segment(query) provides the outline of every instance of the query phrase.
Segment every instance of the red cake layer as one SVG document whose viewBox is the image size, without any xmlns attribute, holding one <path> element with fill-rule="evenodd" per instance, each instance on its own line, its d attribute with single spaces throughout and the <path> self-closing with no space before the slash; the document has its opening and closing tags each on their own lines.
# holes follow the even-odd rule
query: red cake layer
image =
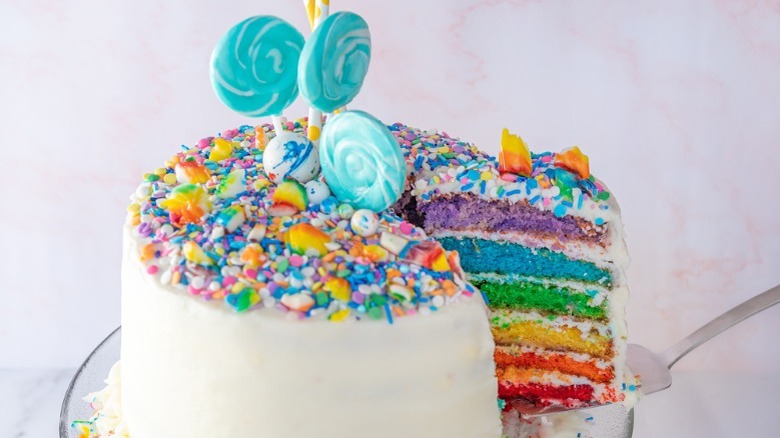
<svg viewBox="0 0 780 438">
<path fill-rule="evenodd" d="M 544 405 L 548 405 L 554 402 L 559 403 L 561 402 L 566 405 L 578 405 L 593 402 L 593 386 L 581 384 L 562 386 L 557 386 L 546 384 L 531 383 L 515 384 L 512 382 L 500 381 L 498 393 L 500 398 L 506 399 L 519 398 L 524 398 L 529 400 L 535 404 Z"/>
<path fill-rule="evenodd" d="M 522 368 L 533 368 L 551 371 L 559 371 L 566 374 L 570 374 L 584 377 L 589 379 L 596 383 L 609 383 L 614 377 L 614 373 L 612 368 L 606 369 L 599 368 L 595 360 L 583 362 L 579 362 L 564 353 L 550 353 L 543 355 L 536 354 L 535 352 L 519 352 L 514 354 L 510 351 L 512 347 L 497 346 L 493 356 L 498 368 L 505 368 L 511 366 Z"/>
</svg>

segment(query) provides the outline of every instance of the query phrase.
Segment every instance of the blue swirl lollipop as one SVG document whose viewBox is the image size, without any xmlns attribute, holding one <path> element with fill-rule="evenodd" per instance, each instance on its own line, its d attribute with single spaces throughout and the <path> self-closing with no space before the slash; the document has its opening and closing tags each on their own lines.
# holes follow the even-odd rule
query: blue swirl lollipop
<svg viewBox="0 0 780 438">
<path fill-rule="evenodd" d="M 360 90 L 369 65 L 371 48 L 370 34 L 366 22 L 359 16 L 350 12 L 339 12 L 331 15 L 318 26 L 304 46 L 298 68 L 298 78 L 301 95 L 308 104 L 324 112 L 330 113 L 352 101 Z"/>
<path fill-rule="evenodd" d="M 228 107 L 241 114 L 252 117 L 259 117 L 269 115 L 278 115 L 296 99 L 298 93 L 297 82 L 297 70 L 300 53 L 305 41 L 302 35 L 286 21 L 274 16 L 256 16 L 247 19 L 232 27 L 218 42 L 212 54 L 210 73 L 212 85 L 219 99 Z"/>
<path fill-rule="evenodd" d="M 361 111 L 345 111 L 328 120 L 322 133 L 319 150 L 322 173 L 333 194 L 341 201 L 352 205 L 357 209 L 366 209 L 379 212 L 394 204 L 401 196 L 406 176 L 406 165 L 400 148 L 395 138 L 385 125 L 371 115 Z"/>
</svg>

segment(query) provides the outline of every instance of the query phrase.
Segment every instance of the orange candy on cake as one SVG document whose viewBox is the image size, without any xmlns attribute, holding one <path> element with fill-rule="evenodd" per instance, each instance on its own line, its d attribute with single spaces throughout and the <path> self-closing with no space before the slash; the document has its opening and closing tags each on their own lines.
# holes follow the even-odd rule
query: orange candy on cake
<svg viewBox="0 0 780 438">
<path fill-rule="evenodd" d="M 171 222 L 178 226 L 180 226 L 190 223 L 201 223 L 205 215 L 211 211 L 211 203 L 206 192 L 200 185 L 194 184 L 183 184 L 173 189 L 165 200 L 162 201 L 158 204 L 169 211 Z"/>
<path fill-rule="evenodd" d="M 558 167 L 568 170 L 578 175 L 582 179 L 586 179 L 590 176 L 589 167 L 589 158 L 576 146 L 574 146 L 556 154 L 554 164 Z"/>
<path fill-rule="evenodd" d="M 520 136 L 512 134 L 505 127 L 502 132 L 501 147 L 498 158 L 500 173 L 510 173 L 525 176 L 530 176 L 532 171 L 532 164 L 530 152 L 527 146 Z"/>
</svg>

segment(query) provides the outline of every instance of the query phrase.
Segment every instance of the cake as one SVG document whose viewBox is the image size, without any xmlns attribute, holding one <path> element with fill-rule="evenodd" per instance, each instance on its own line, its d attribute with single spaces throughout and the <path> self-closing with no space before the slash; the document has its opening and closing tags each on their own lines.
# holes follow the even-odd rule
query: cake
<svg viewBox="0 0 780 438">
<path fill-rule="evenodd" d="M 121 360 L 111 371 L 106 388 L 87 397 L 96 412 L 91 419 L 74 423 L 84 436 L 289 437 L 307 436 L 340 437 L 497 437 L 506 432 L 512 399 L 523 398 L 541 405 L 579 406 L 626 401 L 624 303 L 627 292 L 622 270 L 626 262 L 618 207 L 603 184 L 590 175 L 586 157 L 578 150 L 530 155 L 522 140 L 505 132 L 499 159 L 444 133 L 425 132 L 400 124 L 387 126 L 366 112 L 345 109 L 360 89 L 370 56 L 370 37 L 365 20 L 352 13 L 328 14 L 327 1 L 306 7 L 314 30 L 308 41 L 286 21 L 272 16 L 251 17 L 235 25 L 220 40 L 211 58 L 211 79 L 218 98 L 234 111 L 250 117 L 272 116 L 272 124 L 243 125 L 185 147 L 145 178 L 132 196 L 123 233 Z M 575 430 L 586 417 L 574 415 L 568 421 L 515 421 L 511 430 Z M 310 116 L 290 123 L 278 115 L 300 94 L 311 107 Z"/>
<path fill-rule="evenodd" d="M 449 250 L 459 252 L 467 278 L 485 294 L 490 306 L 492 332 L 496 343 L 495 358 L 500 397 L 507 400 L 520 397 L 542 405 L 576 406 L 630 401 L 636 386 L 625 367 L 626 343 L 625 305 L 628 293 L 624 273 L 628 261 L 619 208 L 605 185 L 590 173 L 588 159 L 577 147 L 562 152 L 531 154 L 523 140 L 505 130 L 498 159 L 467 143 L 435 131 L 425 132 L 396 123 L 392 128 L 409 162 L 408 191 L 397 208 Z"/>
<path fill-rule="evenodd" d="M 368 427 L 382 425 L 373 436 L 449 436 L 502 436 L 497 409 L 518 396 L 542 404 L 598 404 L 631 400 L 633 383 L 624 373 L 625 326 L 622 314 L 626 291 L 621 269 L 626 262 L 616 203 L 589 199 L 602 222 L 600 238 L 586 242 L 561 225 L 555 240 L 542 218 L 556 224 L 560 217 L 529 202 L 537 193 L 522 186 L 528 180 L 498 171 L 498 160 L 471 144 L 435 131 L 423 131 L 398 123 L 388 127 L 404 156 L 408 184 L 398 204 L 373 216 L 334 199 L 318 172 L 305 184 L 282 180 L 275 184 L 264 171 L 263 156 L 275 134 L 271 125 L 243 126 L 204 139 L 173 156 L 164 166 L 147 174 L 133 196 L 125 229 L 122 274 L 122 361 L 112 370 L 107 389 L 87 397 L 99 413 L 80 425 L 88 436 L 171 436 L 241 436 L 247 429 L 277 436 L 327 435 L 338 424 L 338 436 L 360 436 Z M 606 358 L 592 353 L 529 341 L 574 328 L 584 331 L 574 338 L 590 341 L 587 321 L 603 325 L 613 356 Z M 550 274 L 570 271 L 545 266 L 543 257 L 594 264 L 610 275 L 562 279 Z M 521 430 L 550 429 L 557 423 L 587 431 L 586 415 L 571 420 L 535 421 Z M 555 154 L 533 155 L 537 177 L 555 166 Z M 505 231 L 496 219 L 508 211 L 515 217 L 537 219 Z M 489 254 L 501 245 L 530 255 L 508 261 Z M 306 119 L 284 124 L 285 134 L 305 131 Z M 529 320 L 533 325 L 509 338 L 508 330 Z M 499 193 L 514 190 L 521 190 L 523 196 L 503 200 Z M 469 191 L 469 182 L 487 181 L 477 192 Z M 187 222 L 185 216 L 200 208 L 197 221 Z M 610 378 L 600 380 L 585 373 L 590 369 Z M 289 231 L 304 230 L 301 240 Z M 537 211 L 516 214 L 529 206 Z M 294 420 L 305 411 L 307 421 Z"/>
<path fill-rule="evenodd" d="M 121 403 L 123 428 L 133 437 L 178 436 L 196 437 L 317 436 L 372 436 L 447 436 L 496 437 L 501 433 L 492 356 L 493 345 L 482 295 L 460 276 L 454 253 L 445 253 L 418 228 L 387 211 L 376 214 L 338 203 L 315 178 L 307 191 L 295 179 L 273 184 L 262 170 L 263 139 L 273 138 L 273 128 L 245 126 L 202 141 L 172 157 L 164 166 L 145 176 L 134 196 L 124 234 L 122 285 Z M 289 122 L 285 132 L 302 132 L 302 124 Z"/>
</svg>

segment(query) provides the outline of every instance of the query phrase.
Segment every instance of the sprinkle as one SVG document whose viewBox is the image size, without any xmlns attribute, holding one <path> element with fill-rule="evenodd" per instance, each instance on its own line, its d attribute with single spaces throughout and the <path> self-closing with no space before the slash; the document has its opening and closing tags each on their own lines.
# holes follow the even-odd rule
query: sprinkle
<svg viewBox="0 0 780 438">
<path fill-rule="evenodd" d="M 340 206 L 332 195 L 313 206 L 306 202 L 297 185 L 271 183 L 263 170 L 262 156 L 270 127 L 243 126 L 236 130 L 227 130 L 216 138 L 205 138 L 168 159 L 164 166 L 145 175 L 128 210 L 128 221 L 141 241 L 138 254 L 150 275 L 158 275 L 161 283 L 205 300 L 218 300 L 239 312 L 265 307 L 288 313 L 291 318 L 320 318 L 338 321 L 367 319 L 392 321 L 399 316 L 430 313 L 459 297 L 477 293 L 465 286 L 453 252 L 447 252 L 421 237 L 425 233 L 390 212 L 379 213 L 375 233 L 356 234 L 349 221 L 356 213 L 348 204 Z M 442 184 L 471 185 L 486 194 L 505 193 L 504 181 L 496 181 L 495 161 L 481 154 L 473 147 L 442 134 L 409 129 L 405 134 L 425 153 L 409 157 L 410 168 L 432 170 L 442 166 L 457 166 L 459 171 L 437 173 L 429 180 L 434 188 Z M 292 123 L 292 131 L 301 132 L 306 124 Z M 517 189 L 509 184 L 505 191 Z"/>
</svg>

